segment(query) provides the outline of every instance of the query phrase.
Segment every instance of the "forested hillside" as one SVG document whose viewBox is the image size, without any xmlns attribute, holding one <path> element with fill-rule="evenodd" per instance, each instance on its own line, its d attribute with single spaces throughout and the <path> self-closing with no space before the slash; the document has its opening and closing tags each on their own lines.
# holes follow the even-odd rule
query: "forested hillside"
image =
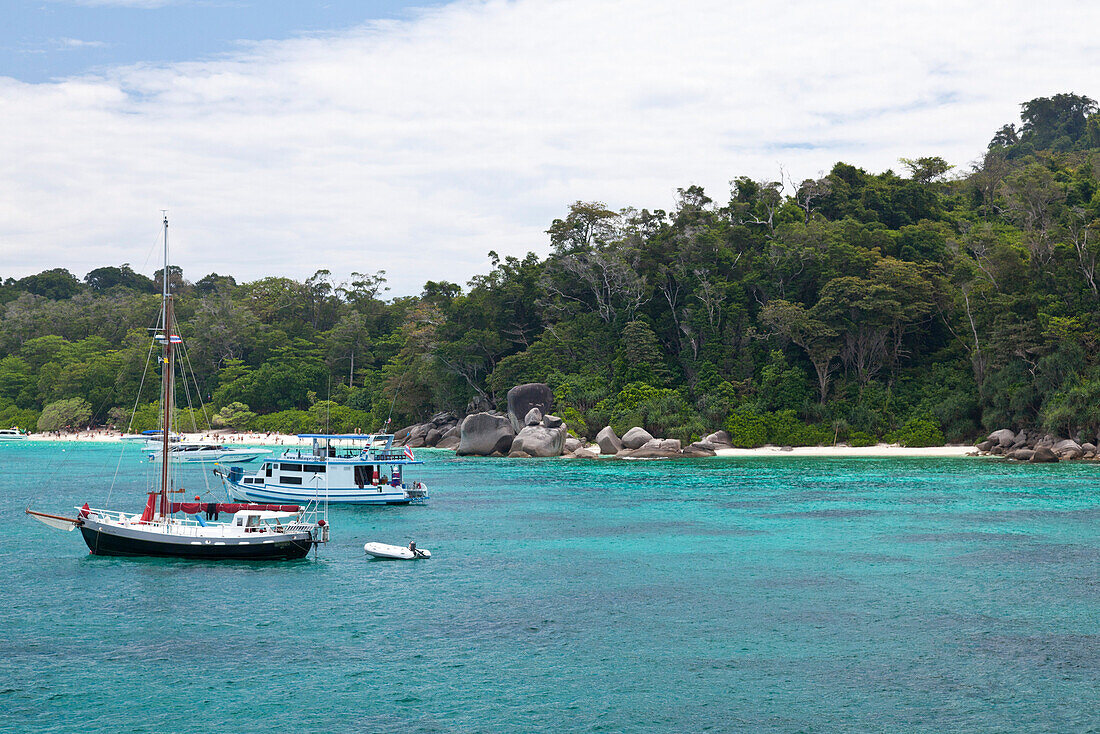
<svg viewBox="0 0 1100 734">
<path fill-rule="evenodd" d="M 440 411 L 502 406 L 507 389 L 520 382 L 544 381 L 553 387 L 561 415 L 577 435 L 640 424 L 656 435 L 692 439 L 724 425 L 739 444 L 869 442 L 883 438 L 914 444 L 970 440 L 992 428 L 1035 426 L 1063 435 L 1100 429 L 1100 338 L 1097 257 L 1100 252 L 1100 113 L 1088 97 L 1062 93 L 1022 104 L 1021 124 L 1002 127 L 976 162 L 961 172 L 935 156 L 899 160 L 899 170 L 874 174 L 841 162 L 822 178 L 799 183 L 735 178 L 728 193 L 682 188 L 674 211 L 610 210 L 598 202 L 578 202 L 549 226 L 550 255 L 492 258 L 494 268 L 464 285 L 428 281 L 419 296 L 387 299 L 384 273 L 355 274 L 345 283 L 322 270 L 304 282 L 273 276 L 245 284 L 216 273 L 191 281 L 172 271 L 177 313 L 198 392 L 180 390 L 178 402 L 198 408 L 200 397 L 215 425 L 280 431 L 380 429 L 390 412 L 397 427 Z M 79 280 L 63 268 L 5 282 L 0 291 L 0 424 L 45 429 L 87 423 L 154 427 L 157 379 L 143 375 L 159 302 L 159 281 L 122 266 L 98 268 Z"/>
</svg>

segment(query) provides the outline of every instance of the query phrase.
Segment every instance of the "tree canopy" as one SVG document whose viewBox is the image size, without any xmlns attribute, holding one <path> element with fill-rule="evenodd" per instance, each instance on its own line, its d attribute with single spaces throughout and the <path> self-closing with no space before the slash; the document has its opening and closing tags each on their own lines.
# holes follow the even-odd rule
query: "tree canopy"
<svg viewBox="0 0 1100 734">
<path fill-rule="evenodd" d="M 236 428 L 306 430 L 335 425 L 368 430 L 425 419 L 437 411 L 504 406 L 506 389 L 523 381 L 547 381 L 573 431 L 591 436 L 602 427 L 635 421 L 660 434 L 690 439 L 725 425 L 748 444 L 761 441 L 969 440 L 992 428 L 1033 426 L 1096 438 L 1100 417 L 1092 397 L 1100 393 L 1097 262 L 1100 251 L 1100 117 L 1093 99 L 1058 93 L 1024 103 L 1020 120 L 997 129 L 981 159 L 963 171 L 935 154 L 900 159 L 906 173 L 874 173 L 840 161 L 826 174 L 799 182 L 734 177 L 727 193 L 681 188 L 673 210 L 611 209 L 605 203 L 576 201 L 547 227 L 546 256 L 491 256 L 491 269 L 466 283 L 428 282 L 418 296 L 386 298 L 385 271 L 339 277 L 324 269 L 303 281 L 273 276 L 246 283 L 216 272 L 189 283 L 177 267 L 170 270 L 181 331 L 199 391 L 177 396 L 193 417 Z M 98 267 L 80 280 L 61 267 L 0 285 L 0 421 L 77 420 L 100 423 L 156 420 L 144 406 L 156 398 L 156 385 L 141 382 L 162 274 L 140 275 L 126 265 Z"/>
</svg>

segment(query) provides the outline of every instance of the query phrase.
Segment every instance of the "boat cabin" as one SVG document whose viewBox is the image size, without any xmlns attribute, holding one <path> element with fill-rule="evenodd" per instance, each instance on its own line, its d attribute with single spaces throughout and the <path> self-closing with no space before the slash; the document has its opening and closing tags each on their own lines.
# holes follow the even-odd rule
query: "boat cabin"
<svg viewBox="0 0 1100 734">
<path fill-rule="evenodd" d="M 305 456 L 288 461 L 285 456 L 278 459 L 265 461 L 256 475 L 242 477 L 241 483 L 246 485 L 253 484 L 257 485 L 272 484 L 322 488 L 326 486 L 355 487 L 362 489 L 367 487 L 398 486 L 402 485 L 402 465 L 382 463 L 365 458 L 348 459 L 346 463 Z"/>
<path fill-rule="evenodd" d="M 296 517 L 295 513 L 270 511 L 240 510 L 234 514 L 231 525 L 236 529 L 243 529 L 243 532 L 255 532 L 259 533 L 271 531 L 281 532 L 283 529 L 282 520 Z"/>
</svg>

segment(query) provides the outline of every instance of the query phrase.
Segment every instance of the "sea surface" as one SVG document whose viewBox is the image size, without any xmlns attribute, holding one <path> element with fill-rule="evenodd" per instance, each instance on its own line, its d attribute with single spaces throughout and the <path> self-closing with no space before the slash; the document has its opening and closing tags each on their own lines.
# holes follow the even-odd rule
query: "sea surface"
<svg viewBox="0 0 1100 734">
<path fill-rule="evenodd" d="M 0 445 L 0 727 L 3 731 L 182 732 L 699 732 L 703 731 L 858 732 L 1096 732 L 1100 723 L 1100 464 L 1019 465 L 980 459 L 711 459 L 675 462 L 459 459 L 443 451 L 417 451 L 432 497 L 425 506 L 331 509 L 332 543 L 307 560 L 264 564 L 103 558 L 89 555 L 79 534 L 53 530 L 24 516 L 24 507 L 65 514 L 84 502 L 139 512 L 155 466 L 142 461 L 140 449 L 112 444 L 23 442 Z M 369 540 L 405 545 L 410 539 L 433 552 L 430 561 L 369 561 L 361 548 Z M 220 492 L 207 468 L 183 469 L 187 496 Z"/>
</svg>

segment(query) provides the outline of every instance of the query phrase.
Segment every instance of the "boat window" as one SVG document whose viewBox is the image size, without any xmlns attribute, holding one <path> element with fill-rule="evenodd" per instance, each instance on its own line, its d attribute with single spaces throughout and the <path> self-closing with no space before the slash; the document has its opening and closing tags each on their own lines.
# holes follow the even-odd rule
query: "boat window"
<svg viewBox="0 0 1100 734">
<path fill-rule="evenodd" d="M 283 463 L 281 467 L 281 471 L 295 471 L 299 472 L 302 471 L 302 465 L 298 464 L 287 464 Z"/>
<path fill-rule="evenodd" d="M 272 474 L 272 468 L 273 468 L 272 464 L 268 463 L 264 465 L 266 469 L 266 476 L 271 478 Z"/>
<path fill-rule="evenodd" d="M 247 520 L 246 527 L 258 527 L 260 523 L 260 517 L 257 515 L 248 515 Z"/>
<path fill-rule="evenodd" d="M 305 464 L 307 465 L 303 465 L 303 471 L 305 472 L 324 473 L 326 470 L 326 465 L 322 464 L 316 465 Z"/>
<path fill-rule="evenodd" d="M 354 481 L 361 489 L 364 485 L 372 483 L 372 467 L 368 465 L 354 465 Z"/>
<path fill-rule="evenodd" d="M 279 477 L 280 483 L 285 484 L 289 484 L 302 485 L 302 477 L 290 476 L 283 475 Z"/>
</svg>

